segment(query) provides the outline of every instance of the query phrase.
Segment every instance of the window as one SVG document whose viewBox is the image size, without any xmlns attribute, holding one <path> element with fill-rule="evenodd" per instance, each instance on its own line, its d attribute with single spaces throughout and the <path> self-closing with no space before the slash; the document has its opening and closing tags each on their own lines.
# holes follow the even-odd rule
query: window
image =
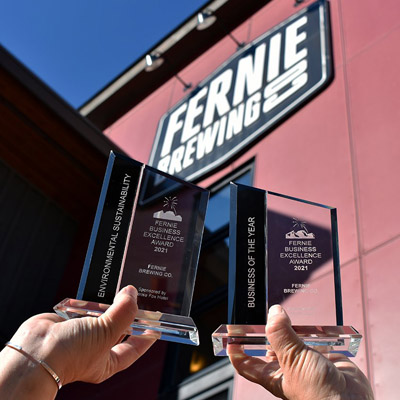
<svg viewBox="0 0 400 400">
<path fill-rule="evenodd" d="M 225 178 L 221 181 L 217 183 L 210 188 L 211 193 L 205 223 L 205 239 L 222 228 L 228 228 L 229 218 L 230 190 L 229 183 L 231 181 L 251 186 L 253 177 L 253 164 L 251 164 L 246 167 L 241 169 L 235 173 Z"/>
<path fill-rule="evenodd" d="M 178 396 L 178 400 L 227 400 L 232 398 L 234 370 L 233 368 L 227 359 L 223 359 L 199 373 L 186 379 L 179 387 Z"/>
<path fill-rule="evenodd" d="M 210 200 L 208 205 L 202 246 L 198 268 L 191 312 L 191 316 L 199 329 L 200 343 L 199 347 L 191 346 L 181 346 L 171 343 L 168 348 L 166 360 L 169 366 L 165 368 L 161 390 L 164 394 L 174 392 L 179 383 L 199 376 L 203 376 L 205 372 L 219 363 L 221 359 L 214 356 L 211 341 L 211 335 L 220 324 L 227 322 L 227 304 L 229 237 L 230 189 L 229 181 L 251 185 L 253 180 L 253 160 L 213 185 L 210 189 Z M 213 383 L 207 378 L 209 383 L 206 397 L 202 397 L 204 393 L 186 399 L 200 400 L 205 399 L 209 400 L 230 399 L 230 389 L 225 384 L 217 385 Z M 159 398 L 170 398 L 166 395 Z"/>
</svg>

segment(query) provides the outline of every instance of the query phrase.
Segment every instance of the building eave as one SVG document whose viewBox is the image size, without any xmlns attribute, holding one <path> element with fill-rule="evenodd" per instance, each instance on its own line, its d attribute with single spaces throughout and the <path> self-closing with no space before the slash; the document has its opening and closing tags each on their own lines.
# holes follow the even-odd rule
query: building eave
<svg viewBox="0 0 400 400">
<path fill-rule="evenodd" d="M 145 54 L 136 61 L 114 80 L 99 92 L 80 108 L 80 113 L 91 121 L 99 128 L 103 130 L 109 126 L 162 85 L 242 23 L 271 0 L 243 2 L 242 0 L 214 0 L 209 2 L 191 16 L 175 30 L 146 53 L 159 52 L 167 62 L 156 70 L 149 73 L 145 71 Z M 210 10 L 216 15 L 217 21 L 206 30 L 200 31 L 196 29 L 197 19 L 197 13 L 205 9 Z"/>
</svg>

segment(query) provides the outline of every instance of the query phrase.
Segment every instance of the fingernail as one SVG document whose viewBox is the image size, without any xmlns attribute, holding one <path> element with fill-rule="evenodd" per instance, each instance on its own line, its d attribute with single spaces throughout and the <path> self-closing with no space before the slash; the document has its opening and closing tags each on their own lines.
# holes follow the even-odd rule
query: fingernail
<svg viewBox="0 0 400 400">
<path fill-rule="evenodd" d="M 135 301 L 137 300 L 137 291 L 135 287 L 131 285 L 129 285 L 125 287 L 119 292 L 122 293 L 123 293 L 132 297 L 136 300 Z"/>
<path fill-rule="evenodd" d="M 228 353 L 229 357 L 232 359 L 234 359 L 239 360 L 244 359 L 248 357 L 246 354 L 242 353 Z"/>
<path fill-rule="evenodd" d="M 272 316 L 283 313 L 284 311 L 282 307 L 278 304 L 277 304 L 270 307 L 268 315 L 271 316 Z"/>
</svg>

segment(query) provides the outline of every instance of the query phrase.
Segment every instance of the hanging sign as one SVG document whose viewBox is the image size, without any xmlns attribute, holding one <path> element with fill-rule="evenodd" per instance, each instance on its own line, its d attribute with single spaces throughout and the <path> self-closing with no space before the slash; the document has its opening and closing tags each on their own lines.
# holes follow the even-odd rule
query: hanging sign
<svg viewBox="0 0 400 400">
<path fill-rule="evenodd" d="M 216 168 L 225 164 L 269 132 L 291 113 L 328 85 L 332 77 L 331 54 L 328 7 L 327 0 L 320 0 L 303 9 L 241 49 L 209 76 L 194 90 L 164 115 L 160 120 L 150 159 L 149 164 L 163 171 L 187 180 L 198 180 Z"/>
</svg>

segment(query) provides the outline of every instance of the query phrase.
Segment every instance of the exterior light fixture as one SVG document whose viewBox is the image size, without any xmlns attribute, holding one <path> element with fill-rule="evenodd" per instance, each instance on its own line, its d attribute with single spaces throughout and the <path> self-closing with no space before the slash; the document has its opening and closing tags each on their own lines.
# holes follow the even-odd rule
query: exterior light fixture
<svg viewBox="0 0 400 400">
<path fill-rule="evenodd" d="M 152 54 L 147 54 L 145 58 L 146 64 L 145 70 L 146 72 L 150 72 L 155 70 L 159 67 L 164 63 L 164 60 L 159 53 L 150 53 Z"/>
<path fill-rule="evenodd" d="M 199 30 L 204 30 L 211 26 L 213 24 L 214 24 L 217 18 L 210 10 L 205 10 L 197 14 L 197 24 L 196 29 Z"/>
<path fill-rule="evenodd" d="M 146 72 L 150 72 L 155 70 L 162 65 L 165 61 L 163 57 L 161 57 L 160 53 L 154 52 L 155 53 L 150 53 L 145 56 L 145 60 L 146 64 L 145 69 Z M 177 74 L 173 75 L 184 87 L 185 91 L 191 88 L 192 84 L 191 83 L 187 83 Z"/>
</svg>

